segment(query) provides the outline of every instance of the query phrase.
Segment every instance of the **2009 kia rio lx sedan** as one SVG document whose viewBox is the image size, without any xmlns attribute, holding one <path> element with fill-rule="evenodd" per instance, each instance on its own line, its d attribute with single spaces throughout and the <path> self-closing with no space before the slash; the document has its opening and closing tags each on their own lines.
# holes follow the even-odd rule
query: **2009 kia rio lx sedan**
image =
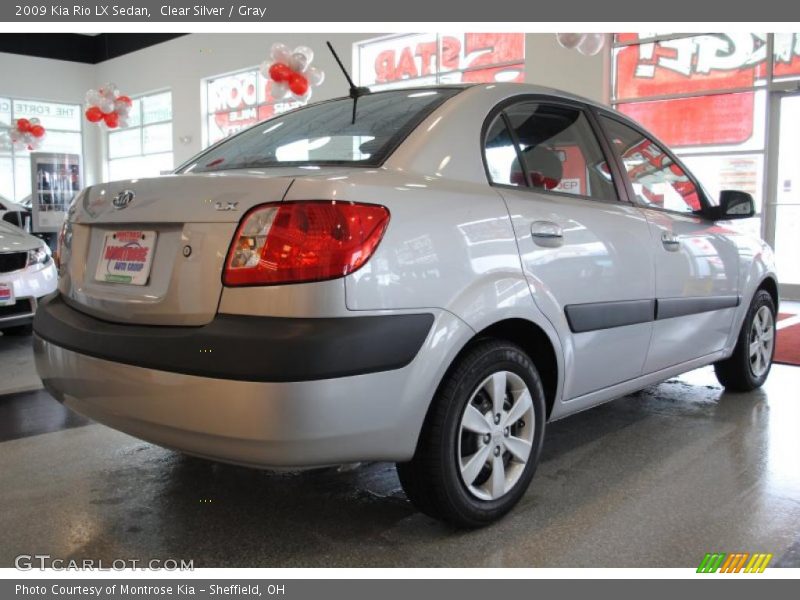
<svg viewBox="0 0 800 600">
<path fill-rule="evenodd" d="M 700 366 L 714 363 L 719 380 L 729 389 L 746 390 L 762 385 L 770 370 L 778 292 L 772 252 L 764 242 L 737 231 L 730 220 L 753 216 L 752 197 L 730 190 L 713 199 L 667 148 L 628 118 L 582 99 L 536 86 L 499 84 L 379 92 L 353 98 L 317 103 L 263 122 L 203 152 L 169 176 L 91 186 L 77 197 L 62 233 L 59 293 L 41 304 L 34 323 L 37 367 L 48 391 L 74 410 L 134 436 L 202 457 L 260 467 L 309 467 L 368 460 L 395 461 L 406 494 L 424 512 L 464 526 L 478 526 L 502 516 L 521 498 L 534 474 L 547 423 Z"/>
</svg>

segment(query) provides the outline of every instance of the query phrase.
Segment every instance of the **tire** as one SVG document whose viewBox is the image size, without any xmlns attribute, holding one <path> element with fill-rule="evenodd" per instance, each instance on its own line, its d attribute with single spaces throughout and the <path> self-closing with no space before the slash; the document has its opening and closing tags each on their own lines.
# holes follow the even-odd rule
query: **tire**
<svg viewBox="0 0 800 600">
<path fill-rule="evenodd" d="M 533 363 L 522 349 L 508 342 L 486 339 L 478 342 L 461 357 L 444 378 L 434 398 L 420 436 L 415 454 L 411 461 L 396 465 L 400 481 L 407 496 L 421 512 L 459 527 L 472 528 L 483 526 L 499 519 L 514 507 L 524 494 L 532 479 L 541 454 L 546 418 L 545 397 L 540 377 Z M 503 404 L 498 423 L 495 401 L 496 396 Z M 526 461 L 520 460 L 528 451 Z M 502 394 L 492 393 L 502 389 Z"/>
<path fill-rule="evenodd" d="M 744 392 L 751 391 L 761 386 L 769 375 L 775 350 L 775 304 L 770 294 L 764 290 L 758 290 L 754 296 L 741 328 L 733 354 L 727 359 L 715 363 L 714 367 L 717 380 L 729 391 Z M 758 359 L 751 355 L 751 345 L 755 343 L 760 342 Z"/>
<path fill-rule="evenodd" d="M 24 324 L 26 325 L 21 325 L 9 327 L 1 330 L 3 335 L 8 336 L 20 336 L 31 335 L 33 331 L 32 324 Z"/>
</svg>

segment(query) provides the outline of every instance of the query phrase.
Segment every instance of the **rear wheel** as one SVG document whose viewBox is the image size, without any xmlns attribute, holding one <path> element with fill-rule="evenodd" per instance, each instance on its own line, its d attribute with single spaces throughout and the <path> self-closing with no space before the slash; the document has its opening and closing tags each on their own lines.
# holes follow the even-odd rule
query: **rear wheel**
<svg viewBox="0 0 800 600">
<path fill-rule="evenodd" d="M 775 347 L 775 305 L 771 296 L 766 290 L 759 290 L 754 297 L 744 321 L 733 354 L 727 359 L 714 364 L 717 379 L 727 390 L 746 392 L 760 387 L 766 379 L 771 368 Z"/>
<path fill-rule="evenodd" d="M 516 345 L 501 341 L 487 340 L 479 343 L 462 358 L 443 382 L 434 400 L 422 431 L 415 455 L 410 462 L 398 464 L 398 474 L 407 496 L 422 512 L 462 527 L 478 527 L 499 519 L 519 501 L 530 483 L 540 456 L 545 426 L 545 398 L 538 372 L 528 356 Z"/>
</svg>

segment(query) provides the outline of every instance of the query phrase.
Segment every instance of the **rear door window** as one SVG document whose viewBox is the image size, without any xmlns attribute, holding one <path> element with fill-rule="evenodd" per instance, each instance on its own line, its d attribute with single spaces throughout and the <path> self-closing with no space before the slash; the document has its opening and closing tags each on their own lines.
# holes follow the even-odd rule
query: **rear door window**
<svg viewBox="0 0 800 600">
<path fill-rule="evenodd" d="M 485 148 L 487 166 L 492 182 L 506 185 L 529 186 L 537 191 L 568 194 L 592 199 L 611 200 L 618 199 L 609 168 L 599 143 L 583 111 L 572 107 L 535 102 L 524 102 L 510 106 L 492 125 L 487 132 Z M 509 124 L 511 133 L 497 122 Z M 506 137 L 513 140 L 510 151 Z"/>
</svg>

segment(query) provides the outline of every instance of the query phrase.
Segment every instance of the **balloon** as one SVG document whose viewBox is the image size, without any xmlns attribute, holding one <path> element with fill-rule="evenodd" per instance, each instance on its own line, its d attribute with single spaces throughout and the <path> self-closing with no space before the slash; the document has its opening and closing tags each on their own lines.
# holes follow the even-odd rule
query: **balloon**
<svg viewBox="0 0 800 600">
<path fill-rule="evenodd" d="M 584 55 L 591 56 L 598 54 L 603 47 L 605 42 L 605 35 L 598 33 L 590 33 L 585 35 L 583 40 L 581 40 L 577 47 L 578 51 Z"/>
<path fill-rule="evenodd" d="M 86 119 L 93 123 L 99 123 L 103 118 L 103 112 L 99 107 L 95 106 L 90 106 L 85 112 Z"/>
<path fill-rule="evenodd" d="M 31 127 L 38 125 L 41 123 L 40 119 L 34 117 L 30 119 L 29 120 Z"/>
<path fill-rule="evenodd" d="M 313 60 L 314 56 L 314 52 L 310 47 L 306 46 L 299 46 L 294 49 L 292 56 L 298 55 L 299 54 L 305 56 L 305 65 L 308 66 Z"/>
<path fill-rule="evenodd" d="M 278 62 L 273 64 L 269 69 L 269 75 L 272 80 L 276 82 L 288 82 L 292 75 L 292 71 L 289 66 L 283 63 Z"/>
<path fill-rule="evenodd" d="M 103 91 L 102 92 L 107 98 L 111 99 L 115 99 L 119 95 L 119 91 L 115 83 L 108 83 L 103 86 Z"/>
<path fill-rule="evenodd" d="M 264 61 L 259 65 L 259 71 L 262 76 L 266 78 L 270 78 L 269 71 L 272 64 L 270 60 L 268 59 Z"/>
<path fill-rule="evenodd" d="M 318 86 L 322 84 L 324 80 L 324 72 L 316 67 L 309 67 L 305 73 L 305 75 L 309 82 L 310 86 Z"/>
<path fill-rule="evenodd" d="M 291 56 L 292 52 L 290 48 L 284 44 L 279 42 L 272 43 L 270 55 L 273 62 L 284 63 L 284 64 L 288 62 Z"/>
<path fill-rule="evenodd" d="M 557 33 L 556 35 L 558 43 L 563 47 L 567 49 L 575 49 L 583 40 L 586 34 L 574 33 Z"/>
<path fill-rule="evenodd" d="M 305 54 L 298 52 L 294 52 L 291 57 L 288 64 L 291 69 L 296 72 L 301 73 L 305 71 L 308 65 L 308 60 Z"/>
<path fill-rule="evenodd" d="M 125 95 L 119 95 L 116 99 L 116 103 L 120 103 L 130 107 L 132 106 L 132 102 L 131 98 Z"/>
<path fill-rule="evenodd" d="M 114 103 L 114 111 L 118 113 L 121 116 L 126 115 L 129 113 L 131 106 L 122 101 L 118 98 Z"/>
<path fill-rule="evenodd" d="M 85 96 L 85 100 L 88 105 L 97 105 L 104 97 L 96 90 L 92 89 L 87 92 Z"/>
<path fill-rule="evenodd" d="M 114 101 L 108 98 L 104 98 L 98 105 L 102 112 L 107 114 L 114 112 Z"/>
<path fill-rule="evenodd" d="M 308 91 L 309 85 L 307 79 L 301 74 L 297 73 L 293 73 L 289 80 L 289 88 L 294 94 L 298 96 L 302 96 Z"/>
<path fill-rule="evenodd" d="M 117 128 L 119 124 L 119 116 L 114 112 L 109 112 L 102 117 L 107 127 L 111 129 Z"/>
<path fill-rule="evenodd" d="M 21 118 L 17 120 L 17 128 L 20 132 L 25 133 L 31 130 L 31 122 L 27 119 Z"/>
<path fill-rule="evenodd" d="M 281 100 L 287 95 L 289 91 L 289 87 L 287 83 L 283 82 L 275 82 L 271 83 L 270 93 L 273 99 L 277 100 Z"/>
<path fill-rule="evenodd" d="M 35 138 L 40 138 L 44 136 L 45 134 L 45 128 L 42 126 L 37 124 L 31 127 L 31 132 L 30 130 L 31 135 Z"/>
</svg>

